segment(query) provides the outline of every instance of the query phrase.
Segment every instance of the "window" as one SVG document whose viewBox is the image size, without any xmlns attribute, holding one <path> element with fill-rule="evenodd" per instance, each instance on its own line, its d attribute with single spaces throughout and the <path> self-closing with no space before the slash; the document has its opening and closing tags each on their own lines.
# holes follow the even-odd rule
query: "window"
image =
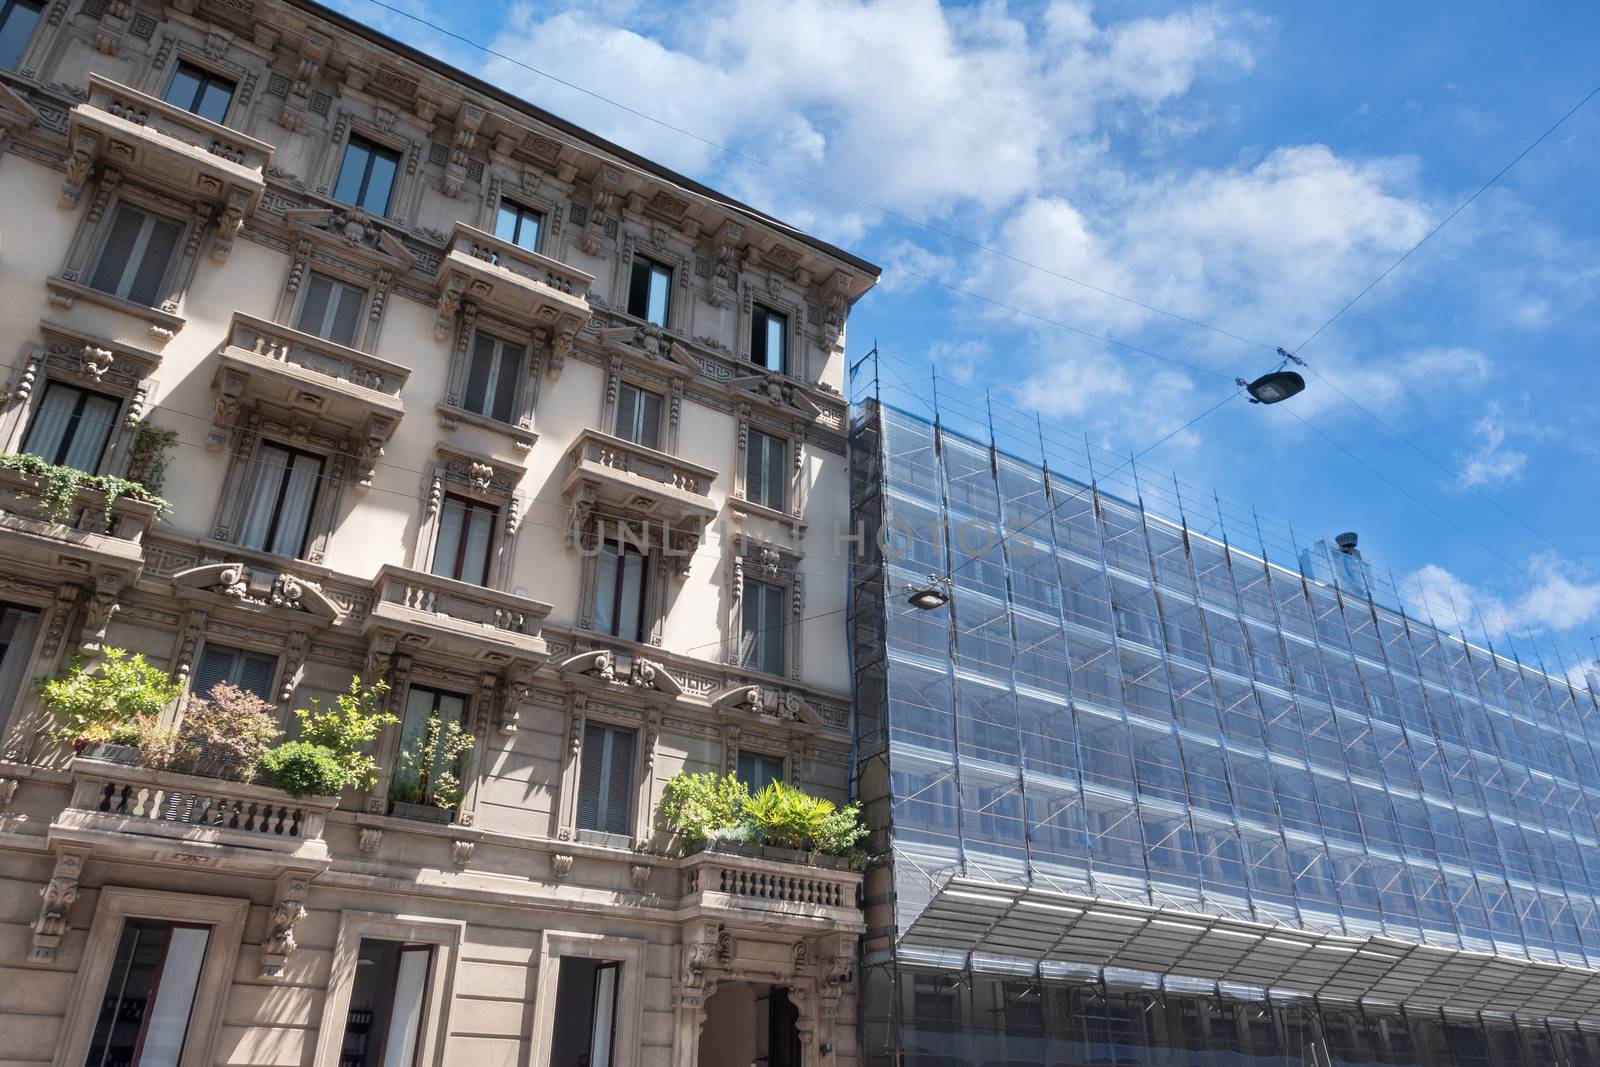
<svg viewBox="0 0 1600 1067">
<path fill-rule="evenodd" d="M 501 199 L 495 225 L 495 236 L 525 249 L 537 252 L 541 246 L 544 214 L 510 200 Z"/>
<path fill-rule="evenodd" d="M 400 158 L 398 153 L 353 134 L 348 141 L 334 190 L 333 198 L 380 216 L 387 215 L 390 206 L 391 196 Z"/>
<path fill-rule="evenodd" d="M 412 1067 L 416 1058 L 424 1011 L 432 953 L 430 945 L 369 938 L 361 939 L 339 1056 L 339 1067 Z"/>
<path fill-rule="evenodd" d="M 557 983 L 554 1031 L 549 1062 L 553 1064 L 611 1067 L 616 1028 L 616 1006 L 620 966 L 618 962 L 565 957 L 560 960 Z"/>
<path fill-rule="evenodd" d="M 270 702 L 272 682 L 277 666 L 277 657 L 214 644 L 208 641 L 193 676 L 191 689 L 194 694 L 207 695 L 216 684 L 225 683 L 247 690 Z"/>
<path fill-rule="evenodd" d="M 342 345 L 351 346 L 355 344 L 364 306 L 368 295 L 366 291 L 317 272 L 311 272 L 305 285 L 299 313 L 295 325 L 298 330 Z"/>
<path fill-rule="evenodd" d="M 576 818 L 578 830 L 628 837 L 631 831 L 632 804 L 634 788 L 634 753 L 637 736 L 635 731 L 596 722 L 588 722 L 583 735 Z"/>
<path fill-rule="evenodd" d="M 737 772 L 738 779 L 746 785 L 752 793 L 758 793 L 773 781 L 783 781 L 783 758 L 757 753 L 740 752 L 738 755 Z"/>
<path fill-rule="evenodd" d="M 181 1058 L 211 928 L 129 917 L 123 924 L 90 1043 L 85 1067 L 176 1067 Z"/>
<path fill-rule="evenodd" d="M 30 422 L 22 447 L 23 451 L 37 456 L 53 464 L 68 466 L 92 474 L 97 470 L 121 405 L 119 399 L 55 382 L 50 382 Z"/>
<path fill-rule="evenodd" d="M 391 799 L 407 803 L 428 804 L 447 798 L 438 795 L 447 780 L 453 788 L 459 788 L 460 764 L 447 765 L 437 755 L 434 763 L 425 765 L 414 757 L 427 740 L 431 723 L 437 721 L 441 729 L 450 722 L 465 725 L 469 699 L 464 695 L 413 685 L 409 690 L 401 725 L 400 754 L 391 784 Z M 443 803 L 441 807 L 455 807 Z"/>
<path fill-rule="evenodd" d="M 186 62 L 180 62 L 172 78 L 164 98 L 168 102 L 218 124 L 224 124 L 236 87 L 236 83 Z"/>
<path fill-rule="evenodd" d="M 652 449 L 660 449 L 660 432 L 663 397 L 623 381 L 618 391 L 614 432 L 616 436 Z"/>
<path fill-rule="evenodd" d="M 787 316 L 758 305 L 754 306 L 752 319 L 751 362 L 772 371 L 782 373 L 787 372 Z"/>
<path fill-rule="evenodd" d="M 468 410 L 502 422 L 512 422 L 517 409 L 517 399 L 525 353 L 523 346 L 478 330 L 474 338 L 464 397 L 464 405 Z"/>
<path fill-rule="evenodd" d="M 487 584 L 494 527 L 498 509 L 493 506 L 453 495 L 445 495 L 431 569 L 432 574 L 481 585 Z"/>
<path fill-rule="evenodd" d="M 741 632 L 741 665 L 772 674 L 781 674 L 783 670 L 784 612 L 785 590 L 780 586 L 745 578 L 743 582 Z"/>
<path fill-rule="evenodd" d="M 241 546 L 298 558 L 303 551 L 322 472 L 322 458 L 274 444 L 263 444 L 254 459 L 255 475 L 246 503 L 238 538 Z"/>
<path fill-rule="evenodd" d="M 25 679 L 40 621 L 39 611 L 30 608 L 0 603 L 0 726 L 4 722 Z"/>
<path fill-rule="evenodd" d="M 593 623 L 594 630 L 633 641 L 644 641 L 644 612 L 648 556 L 635 545 L 616 541 L 605 541 L 597 558 Z"/>
<path fill-rule="evenodd" d="M 16 68 L 38 22 L 44 6 L 42 0 L 3 0 L 0 4 L 0 66 L 10 69 Z"/>
<path fill-rule="evenodd" d="M 786 494 L 788 475 L 788 444 L 786 440 L 751 428 L 747 441 L 746 470 L 746 498 L 752 502 L 781 512 L 786 506 Z"/>
<path fill-rule="evenodd" d="M 672 272 L 670 268 L 643 257 L 633 258 L 628 303 L 628 314 L 662 327 L 668 326 Z"/>
<path fill-rule="evenodd" d="M 181 223 L 144 212 L 128 204 L 119 204 L 89 283 L 92 288 L 147 306 L 155 306 L 163 296 L 163 285 L 184 229 Z"/>
</svg>

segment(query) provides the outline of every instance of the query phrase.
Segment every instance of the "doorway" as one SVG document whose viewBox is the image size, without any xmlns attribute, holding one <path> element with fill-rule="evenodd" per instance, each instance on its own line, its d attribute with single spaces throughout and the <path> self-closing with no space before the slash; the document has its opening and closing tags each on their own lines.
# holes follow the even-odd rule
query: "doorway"
<svg viewBox="0 0 1600 1067">
<path fill-rule="evenodd" d="M 699 1067 L 800 1067 L 802 1060 L 798 1025 L 798 1010 L 790 999 L 787 986 L 740 982 L 722 982 L 706 1004 L 706 1018 L 700 1041 Z"/>
</svg>

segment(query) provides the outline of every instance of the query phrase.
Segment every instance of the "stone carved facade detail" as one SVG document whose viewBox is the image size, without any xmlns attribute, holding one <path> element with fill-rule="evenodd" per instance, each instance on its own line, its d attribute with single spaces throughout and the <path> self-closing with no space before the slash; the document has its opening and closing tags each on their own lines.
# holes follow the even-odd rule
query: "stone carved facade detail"
<svg viewBox="0 0 1600 1067">
<path fill-rule="evenodd" d="M 28 961 L 38 963 L 47 963 L 55 959 L 57 949 L 68 928 L 70 910 L 80 894 L 79 882 L 85 859 L 84 854 L 67 852 L 59 854 L 50 879 L 40 891 L 41 903 L 39 913 L 31 925 L 32 935 Z"/>
<path fill-rule="evenodd" d="M 309 882 L 300 876 L 287 876 L 279 882 L 270 918 L 269 931 L 261 946 L 260 977 L 270 979 L 283 978 L 286 961 L 296 947 L 294 928 L 306 913 L 305 901 Z"/>
</svg>

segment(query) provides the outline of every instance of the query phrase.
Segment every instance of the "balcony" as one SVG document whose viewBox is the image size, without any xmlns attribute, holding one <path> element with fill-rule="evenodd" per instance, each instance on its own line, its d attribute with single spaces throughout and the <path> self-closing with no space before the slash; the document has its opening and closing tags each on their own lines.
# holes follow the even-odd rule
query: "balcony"
<svg viewBox="0 0 1600 1067">
<path fill-rule="evenodd" d="M 721 848 L 694 853 L 679 861 L 685 877 L 685 890 L 679 906 L 684 918 L 736 920 L 768 926 L 783 924 L 807 932 L 862 930 L 862 918 L 857 902 L 862 876 L 859 871 L 820 864 L 841 862 L 824 856 L 819 863 L 793 862 L 774 858 L 772 849 L 742 849 L 737 853 Z"/>
<path fill-rule="evenodd" d="M 89 75 L 89 100 L 73 107 L 69 119 L 70 156 L 62 192 L 63 206 L 75 206 L 96 164 L 103 163 L 187 199 L 216 206 L 222 238 L 213 254 L 224 255 L 242 220 L 255 212 L 265 189 L 264 175 L 273 153 L 272 146 L 98 75 Z"/>
<path fill-rule="evenodd" d="M 246 399 L 263 399 L 345 429 L 360 443 L 368 468 L 393 432 L 405 409 L 399 394 L 410 373 L 409 369 L 363 352 L 242 313 L 234 313 L 228 342 L 219 350 L 216 380 L 220 412 L 232 411 Z M 211 429 L 210 444 L 218 447 L 226 441 L 229 420 L 220 417 Z"/>
<path fill-rule="evenodd" d="M 496 670 L 515 662 L 539 664 L 549 657 L 541 631 L 542 623 L 553 607 L 524 597 L 392 565 L 384 565 L 374 579 L 375 603 L 363 629 L 369 639 L 377 632 L 393 633 L 405 648 L 472 661 Z"/>
<path fill-rule="evenodd" d="M 12 573 L 42 576 L 71 574 L 77 580 L 88 574 L 133 581 L 142 567 L 144 556 L 143 542 L 159 514 L 160 504 L 128 496 L 119 496 L 110 504 L 108 522 L 106 496 L 91 484 L 78 486 L 69 507 L 57 514 L 44 502 L 45 480 L 0 465 L 0 549 Z"/>
<path fill-rule="evenodd" d="M 527 323 L 536 334 L 542 331 L 553 348 L 553 362 L 563 360 L 574 336 L 589 319 L 590 309 L 587 298 L 592 277 L 558 261 L 500 239 L 488 233 L 457 222 L 436 275 L 439 304 L 435 335 L 440 341 L 447 338 L 463 301 L 470 301 L 512 320 Z"/>
<path fill-rule="evenodd" d="M 568 452 L 562 492 L 573 507 L 603 506 L 625 514 L 679 523 L 685 528 L 696 527 L 716 514 L 717 508 L 708 493 L 718 472 L 590 428 L 580 434 Z"/>
<path fill-rule="evenodd" d="M 79 757 L 71 761 L 72 797 L 49 828 L 52 845 L 89 846 L 98 857 L 175 863 L 191 867 L 268 874 L 288 869 L 320 871 L 329 865 L 329 853 L 323 835 L 326 818 L 338 803 L 335 797 L 293 797 L 275 788 Z"/>
</svg>

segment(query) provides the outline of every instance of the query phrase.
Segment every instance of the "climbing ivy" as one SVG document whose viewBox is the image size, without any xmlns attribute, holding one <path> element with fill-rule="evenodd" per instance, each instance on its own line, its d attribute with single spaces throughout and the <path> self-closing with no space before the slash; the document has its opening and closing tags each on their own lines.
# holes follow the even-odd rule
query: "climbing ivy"
<svg viewBox="0 0 1600 1067">
<path fill-rule="evenodd" d="M 177 444 L 178 436 L 176 431 L 156 426 L 145 420 L 140 420 L 134 423 L 136 434 L 132 448 L 128 472 L 131 479 L 140 483 L 148 493 L 157 495 L 162 491 L 167 470 L 167 453 Z"/>
<path fill-rule="evenodd" d="M 51 464 L 32 454 L 0 452 L 0 469 L 9 470 L 21 475 L 32 483 L 29 488 L 18 492 L 18 497 L 37 500 L 48 519 L 58 525 L 70 522 L 76 509 L 80 489 L 96 491 L 104 495 L 104 518 L 108 524 L 113 520 L 112 510 L 117 499 L 124 497 L 155 504 L 163 511 L 170 507 L 169 503 L 149 490 L 140 482 L 109 475 L 90 475 L 74 468 Z"/>
</svg>

